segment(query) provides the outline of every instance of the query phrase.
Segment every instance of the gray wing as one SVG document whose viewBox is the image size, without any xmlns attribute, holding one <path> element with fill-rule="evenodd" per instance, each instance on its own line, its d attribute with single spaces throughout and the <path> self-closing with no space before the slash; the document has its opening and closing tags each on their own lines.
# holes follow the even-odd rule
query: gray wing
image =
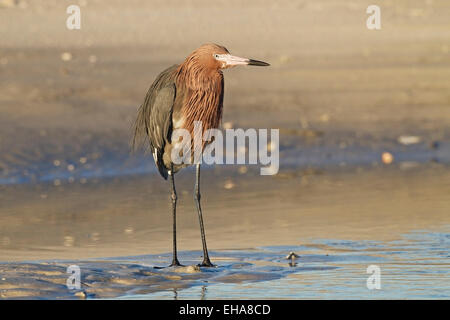
<svg viewBox="0 0 450 320">
<path fill-rule="evenodd" d="M 166 87 L 159 91 L 150 114 L 148 130 L 148 134 L 150 145 L 152 149 L 152 152 L 155 163 L 161 175 L 167 180 L 167 169 L 164 165 L 163 158 L 164 149 L 167 142 L 170 142 L 172 127 L 172 114 L 175 95 L 175 89 L 174 85 L 169 87 Z"/>
<path fill-rule="evenodd" d="M 144 103 L 140 106 L 135 124 L 135 129 L 133 143 L 134 147 L 138 143 L 140 144 L 148 139 L 149 145 L 156 165 L 162 177 L 167 179 L 168 175 L 168 171 L 163 162 L 163 156 L 165 145 L 170 142 L 172 130 L 172 115 L 176 92 L 175 84 L 171 79 L 170 74 L 175 66 L 162 72 L 155 81 L 148 92 Z"/>
</svg>

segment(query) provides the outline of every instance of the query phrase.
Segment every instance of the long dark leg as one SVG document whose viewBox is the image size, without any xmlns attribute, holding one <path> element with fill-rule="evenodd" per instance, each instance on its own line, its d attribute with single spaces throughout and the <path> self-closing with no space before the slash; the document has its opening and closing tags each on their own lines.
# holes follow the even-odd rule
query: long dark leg
<svg viewBox="0 0 450 320">
<path fill-rule="evenodd" d="M 173 169 L 173 165 L 170 172 L 170 178 L 172 187 L 171 198 L 172 205 L 173 223 L 173 258 L 172 262 L 170 266 L 181 266 L 181 265 L 178 260 L 177 256 L 177 252 L 176 231 L 176 210 L 177 196 L 175 186 L 174 176 Z"/>
<path fill-rule="evenodd" d="M 200 202 L 201 195 L 200 194 L 200 164 L 197 164 L 196 169 L 196 180 L 194 194 L 194 198 L 198 212 L 199 220 L 201 234 L 203 249 L 203 262 L 199 265 L 202 266 L 210 267 L 214 266 L 211 262 L 209 258 L 206 242 L 202 213 Z"/>
</svg>

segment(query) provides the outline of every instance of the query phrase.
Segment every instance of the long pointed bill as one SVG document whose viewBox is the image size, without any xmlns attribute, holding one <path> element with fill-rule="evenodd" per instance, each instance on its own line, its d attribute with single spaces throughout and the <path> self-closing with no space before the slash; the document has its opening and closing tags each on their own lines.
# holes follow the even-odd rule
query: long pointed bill
<svg viewBox="0 0 450 320">
<path fill-rule="evenodd" d="M 223 54 L 225 55 L 219 55 L 218 60 L 225 62 L 226 66 L 230 67 L 238 65 L 243 65 L 264 66 L 271 66 L 268 63 L 261 61 L 234 56 L 227 54 Z"/>
<path fill-rule="evenodd" d="M 270 66 L 270 64 L 262 61 L 251 59 L 249 59 L 248 65 L 257 66 Z"/>
</svg>

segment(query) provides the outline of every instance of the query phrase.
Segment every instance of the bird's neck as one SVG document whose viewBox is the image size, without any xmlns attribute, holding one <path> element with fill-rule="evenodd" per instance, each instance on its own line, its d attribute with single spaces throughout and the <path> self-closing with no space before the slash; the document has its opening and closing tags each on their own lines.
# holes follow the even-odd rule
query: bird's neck
<svg viewBox="0 0 450 320">
<path fill-rule="evenodd" d="M 223 76 L 221 71 L 219 70 L 207 68 L 197 64 L 191 64 L 183 63 L 178 67 L 176 75 L 176 79 L 177 85 L 183 86 L 190 90 L 197 91 L 208 91 L 217 90 L 218 85 L 222 84 Z"/>
<path fill-rule="evenodd" d="M 195 121 L 201 121 L 202 125 L 203 133 L 210 128 L 218 128 L 222 117 L 223 97 L 223 74 L 217 71 L 211 72 L 199 68 L 184 70 L 183 68 L 179 68 L 176 81 L 179 88 L 186 88 L 181 110 L 184 124 L 183 127 L 193 134 L 194 124 Z"/>
</svg>

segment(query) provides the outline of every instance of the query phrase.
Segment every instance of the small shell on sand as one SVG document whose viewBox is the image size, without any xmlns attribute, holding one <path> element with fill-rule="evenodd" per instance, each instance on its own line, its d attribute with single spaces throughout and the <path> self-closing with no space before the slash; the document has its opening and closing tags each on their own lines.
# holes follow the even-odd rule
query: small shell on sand
<svg viewBox="0 0 450 320">
<path fill-rule="evenodd" d="M 410 136 L 402 135 L 404 136 L 399 136 L 397 140 L 400 144 L 406 145 L 410 145 L 419 143 L 421 142 L 421 138 L 418 136 Z"/>
<path fill-rule="evenodd" d="M 394 160 L 394 159 L 393 155 L 389 152 L 383 152 L 381 156 L 381 159 L 384 164 L 391 164 Z"/>
<path fill-rule="evenodd" d="M 72 60 L 72 54 L 69 52 L 65 52 L 61 54 L 61 60 L 64 61 L 68 61 Z"/>
<path fill-rule="evenodd" d="M 289 255 L 286 256 L 286 259 L 291 260 L 293 260 L 299 258 L 301 257 L 293 252 L 290 252 Z"/>
<path fill-rule="evenodd" d="M 224 185 L 224 188 L 228 190 L 234 188 L 235 185 L 231 180 L 227 180 Z"/>
</svg>

